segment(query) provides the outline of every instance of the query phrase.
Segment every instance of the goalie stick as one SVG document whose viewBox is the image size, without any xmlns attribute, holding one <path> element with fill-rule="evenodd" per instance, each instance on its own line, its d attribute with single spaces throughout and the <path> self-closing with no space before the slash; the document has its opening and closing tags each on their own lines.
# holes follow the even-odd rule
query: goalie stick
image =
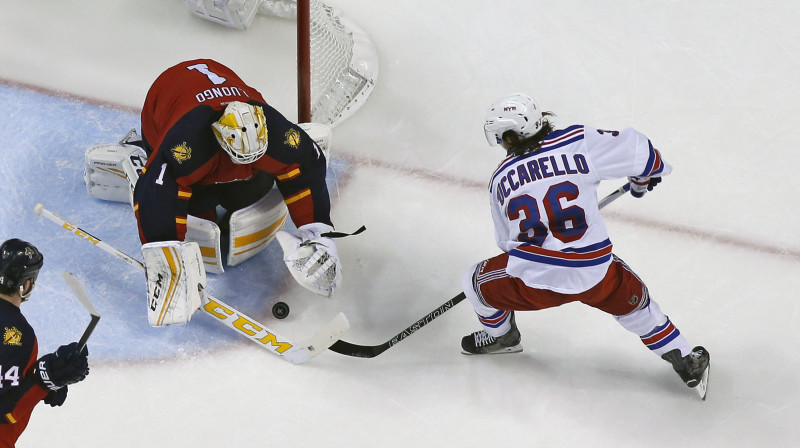
<svg viewBox="0 0 800 448">
<path fill-rule="evenodd" d="M 462 292 L 446 302 L 399 333 L 387 341 L 381 344 L 369 346 L 355 344 L 340 340 L 329 347 L 330 350 L 343 355 L 348 356 L 364 358 L 372 358 L 379 355 L 403 340 L 465 299 L 465 294 Z M 598 207 L 601 209 L 625 194 L 630 188 L 630 184 L 627 183 L 614 191 L 598 202 Z"/>
<path fill-rule="evenodd" d="M 293 364 L 301 364 L 316 356 L 327 348 L 349 329 L 349 321 L 343 313 L 339 313 L 311 338 L 296 343 L 279 335 L 264 325 L 211 295 L 206 292 L 202 297 L 201 309 L 213 318 L 259 345 L 268 351 L 277 355 Z M 35 206 L 34 213 L 44 217 L 62 227 L 73 234 L 91 243 L 95 246 L 137 268 L 146 271 L 143 263 L 95 237 L 84 230 L 52 212 L 48 210 L 40 203 Z"/>
</svg>

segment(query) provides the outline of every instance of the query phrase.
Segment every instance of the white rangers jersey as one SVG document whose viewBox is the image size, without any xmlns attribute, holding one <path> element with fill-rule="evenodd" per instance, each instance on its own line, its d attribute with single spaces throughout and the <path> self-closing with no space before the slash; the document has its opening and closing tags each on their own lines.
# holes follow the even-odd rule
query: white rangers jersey
<svg viewBox="0 0 800 448">
<path fill-rule="evenodd" d="M 620 131 L 609 131 L 576 125 L 547 135 L 539 151 L 521 156 L 510 156 L 502 161 L 494 173 L 489 186 L 491 207 L 498 247 L 509 255 L 506 273 L 521 280 L 530 287 L 547 289 L 561 293 L 572 294 L 583 292 L 598 284 L 605 275 L 612 258 L 612 245 L 603 219 L 598 207 L 597 190 L 601 180 L 624 178 L 628 176 L 658 177 L 670 174 L 672 167 L 664 161 L 646 136 L 631 128 Z"/>
</svg>

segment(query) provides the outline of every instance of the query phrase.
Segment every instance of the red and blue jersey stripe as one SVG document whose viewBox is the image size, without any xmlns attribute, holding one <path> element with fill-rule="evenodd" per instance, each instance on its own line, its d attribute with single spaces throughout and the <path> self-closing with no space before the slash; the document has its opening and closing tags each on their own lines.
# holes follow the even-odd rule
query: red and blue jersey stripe
<svg viewBox="0 0 800 448">
<path fill-rule="evenodd" d="M 542 141 L 541 150 L 540 152 L 553 150 L 576 142 L 582 140 L 584 137 L 584 126 L 580 125 L 574 125 L 562 130 L 555 131 L 547 135 L 545 139 Z"/>
<path fill-rule="evenodd" d="M 581 125 L 574 125 L 565 129 L 552 132 L 543 140 L 539 150 L 520 156 L 511 154 L 502 161 L 492 175 L 489 185 L 490 192 L 495 178 L 499 173 L 504 171 L 510 166 L 515 164 L 530 157 L 537 157 L 544 153 L 584 139 L 584 127 Z"/>
<path fill-rule="evenodd" d="M 641 337 L 642 342 L 651 350 L 656 350 L 666 345 L 680 335 L 680 331 L 672 323 L 668 318 L 667 322 L 660 326 L 656 327 L 653 331 L 646 335 Z"/>
<path fill-rule="evenodd" d="M 568 248 L 561 251 L 550 250 L 539 247 L 532 244 L 525 243 L 510 251 L 509 255 L 530 261 L 557 266 L 580 268 L 600 265 L 610 261 L 612 257 L 612 250 L 613 246 L 609 238 L 601 242 L 581 248 Z"/>
<path fill-rule="evenodd" d="M 502 311 L 502 310 L 492 315 L 487 317 L 478 315 L 480 323 L 487 327 L 493 328 L 497 328 L 503 324 L 510 316 L 512 311 Z"/>
<path fill-rule="evenodd" d="M 658 177 L 662 173 L 664 168 L 664 164 L 661 157 L 660 152 L 652 146 L 652 143 L 648 141 L 649 147 L 649 155 L 647 163 L 640 177 Z"/>
</svg>

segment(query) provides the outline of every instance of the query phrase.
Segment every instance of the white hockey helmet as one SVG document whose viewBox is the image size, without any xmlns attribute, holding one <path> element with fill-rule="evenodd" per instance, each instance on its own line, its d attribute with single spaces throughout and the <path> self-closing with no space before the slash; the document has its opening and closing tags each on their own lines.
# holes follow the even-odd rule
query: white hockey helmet
<svg viewBox="0 0 800 448">
<path fill-rule="evenodd" d="M 490 106 L 486 113 L 484 129 L 487 140 L 491 146 L 501 145 L 503 133 L 510 130 L 524 138 L 530 137 L 540 130 L 543 124 L 543 116 L 538 106 L 530 96 L 520 93 L 515 93 L 501 99 Z"/>
<path fill-rule="evenodd" d="M 256 161 L 267 151 L 268 139 L 268 133 L 262 108 L 238 101 L 234 101 L 227 106 L 220 119 L 212 124 L 212 128 L 217 140 L 235 164 L 247 164 Z"/>
</svg>

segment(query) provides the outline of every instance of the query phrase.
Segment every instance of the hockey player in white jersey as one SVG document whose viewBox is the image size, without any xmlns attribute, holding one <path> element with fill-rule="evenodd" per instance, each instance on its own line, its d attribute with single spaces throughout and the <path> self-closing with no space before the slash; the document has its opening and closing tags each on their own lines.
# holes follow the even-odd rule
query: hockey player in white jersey
<svg viewBox="0 0 800 448">
<path fill-rule="evenodd" d="M 710 356 L 702 346 L 692 348 L 681 333 L 650 296 L 644 283 L 612 250 L 612 244 L 598 206 L 597 189 L 602 180 L 628 178 L 632 195 L 640 199 L 673 170 L 646 136 L 631 128 L 618 131 L 601 130 L 579 124 L 555 131 L 549 120 L 551 113 L 541 111 L 533 99 L 525 94 L 513 94 L 494 103 L 487 112 L 484 130 L 490 145 L 501 145 L 508 154 L 492 175 L 489 190 L 496 242 L 503 253 L 474 265 L 464 275 L 462 285 L 478 316 L 482 330 L 462 338 L 462 352 L 466 354 L 514 353 L 522 351 L 521 337 L 514 318 L 514 311 L 538 310 L 578 301 L 612 315 L 626 329 L 636 334 L 652 352 L 669 362 L 687 385 L 697 390 L 704 400 Z"/>
</svg>

